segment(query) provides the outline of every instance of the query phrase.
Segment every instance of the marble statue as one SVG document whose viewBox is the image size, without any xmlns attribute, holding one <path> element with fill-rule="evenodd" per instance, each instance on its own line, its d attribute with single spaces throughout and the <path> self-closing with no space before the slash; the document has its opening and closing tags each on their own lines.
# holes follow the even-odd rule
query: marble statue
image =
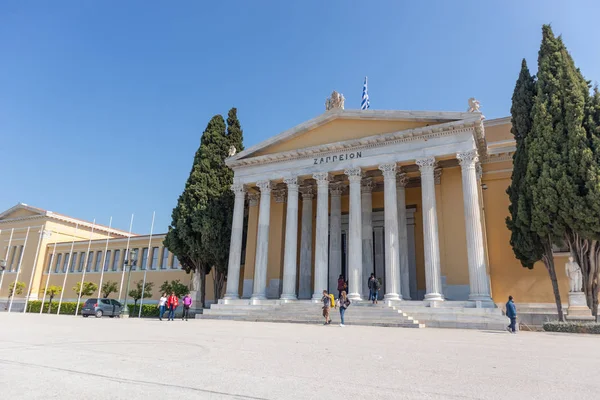
<svg viewBox="0 0 600 400">
<path fill-rule="evenodd" d="M 471 99 L 470 97 L 468 101 L 469 107 L 467 111 L 468 112 L 480 112 L 480 102 L 474 98 L 472 97 Z"/>
<path fill-rule="evenodd" d="M 343 95 L 335 91 L 333 91 L 331 95 L 326 101 L 325 105 L 327 111 L 337 108 L 344 109 L 344 105 L 345 99 Z"/>
<path fill-rule="evenodd" d="M 200 274 L 196 272 L 193 273 L 192 284 L 192 291 L 200 292 L 201 282 L 201 274 Z"/>
<path fill-rule="evenodd" d="M 233 157 L 237 152 L 237 151 L 234 145 L 230 146 L 228 154 L 228 157 Z"/>
<path fill-rule="evenodd" d="M 569 261 L 565 265 L 565 270 L 570 282 L 570 292 L 581 292 L 583 280 L 582 277 L 582 273 L 580 267 L 577 262 L 574 261 L 573 256 L 569 256 Z"/>
</svg>

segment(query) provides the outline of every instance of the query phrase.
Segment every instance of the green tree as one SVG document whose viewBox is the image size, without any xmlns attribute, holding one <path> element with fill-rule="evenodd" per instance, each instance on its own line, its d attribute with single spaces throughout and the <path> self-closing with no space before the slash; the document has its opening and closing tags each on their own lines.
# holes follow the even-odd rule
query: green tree
<svg viewBox="0 0 600 400">
<path fill-rule="evenodd" d="M 95 283 L 85 281 L 81 286 L 81 282 L 77 282 L 77 284 L 72 288 L 75 293 L 76 293 L 77 297 L 90 296 L 94 293 L 95 293 L 97 289 L 97 285 Z"/>
<path fill-rule="evenodd" d="M 20 295 L 23 291 L 25 287 L 25 283 L 20 281 L 16 281 L 16 286 L 14 281 L 10 283 L 9 288 L 9 294 L 7 300 L 8 300 L 6 304 L 5 309 L 8 309 L 10 300 L 15 294 Z"/>
<path fill-rule="evenodd" d="M 51 303 L 55 296 L 60 295 L 63 289 L 61 286 L 51 285 L 46 290 L 46 295 L 49 296 L 48 313 L 51 313 Z"/>
<path fill-rule="evenodd" d="M 129 291 L 129 296 L 134 299 L 134 308 L 133 315 L 135 315 L 135 311 L 137 307 L 137 303 L 142 297 L 147 298 L 152 297 L 152 290 L 154 286 L 154 282 L 146 282 L 144 286 L 143 280 L 139 280 L 141 281 L 136 282 L 136 288 Z"/>
<path fill-rule="evenodd" d="M 169 296 L 173 291 L 177 297 L 181 298 L 190 293 L 189 287 L 185 284 L 181 283 L 179 279 L 170 282 L 166 281 L 161 285 L 160 290 L 161 294 L 166 292 Z"/>
<path fill-rule="evenodd" d="M 213 262 L 210 258 L 210 250 L 205 246 L 211 240 L 203 240 L 203 219 L 209 202 L 221 194 L 221 178 L 219 174 L 214 172 L 219 168 L 223 168 L 223 160 L 225 156 L 222 149 L 227 147 L 225 131 L 225 122 L 220 115 L 216 115 L 209 122 L 202 136 L 200 146 L 195 155 L 193 165 L 184 189 L 178 200 L 177 205 L 173 210 L 171 223 L 163 244 L 178 258 L 184 270 L 199 272 L 201 279 L 201 300 L 203 307 L 205 302 L 205 289 L 206 275 L 211 269 Z"/>
<path fill-rule="evenodd" d="M 117 288 L 117 283 L 113 281 L 108 281 L 104 283 L 103 284 L 101 290 L 101 291 L 103 298 L 107 298 L 113 293 L 117 293 L 118 289 Z"/>
</svg>

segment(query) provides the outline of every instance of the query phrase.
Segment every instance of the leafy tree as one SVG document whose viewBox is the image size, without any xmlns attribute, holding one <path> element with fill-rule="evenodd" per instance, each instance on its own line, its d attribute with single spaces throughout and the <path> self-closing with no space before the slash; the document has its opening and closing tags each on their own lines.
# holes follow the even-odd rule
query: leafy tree
<svg viewBox="0 0 600 400">
<path fill-rule="evenodd" d="M 63 289 L 61 286 L 52 285 L 47 288 L 47 289 L 45 294 L 50 297 L 49 298 L 48 313 L 51 313 L 51 305 L 53 298 L 61 293 Z"/>
<path fill-rule="evenodd" d="M 173 291 L 177 297 L 181 298 L 190 293 L 189 287 L 186 285 L 180 282 L 179 278 L 178 280 L 174 280 L 170 282 L 166 281 L 161 285 L 160 290 L 161 293 L 167 293 L 169 296 Z"/>
<path fill-rule="evenodd" d="M 107 298 L 113 293 L 117 293 L 118 289 L 117 288 L 117 283 L 113 281 L 108 281 L 104 283 L 103 283 L 101 291 L 103 298 Z"/>
<path fill-rule="evenodd" d="M 21 295 L 25 287 L 25 283 L 20 281 L 16 281 L 16 286 L 14 281 L 10 283 L 9 288 L 9 294 L 7 300 L 8 300 L 6 304 L 5 309 L 8 309 L 10 300 L 13 296 L 14 294 Z"/>
<path fill-rule="evenodd" d="M 72 288 L 78 297 L 89 296 L 96 292 L 98 286 L 94 283 L 85 281 L 87 282 L 83 282 L 83 286 L 82 287 L 81 282 L 77 282 L 77 284 Z"/>
<path fill-rule="evenodd" d="M 143 297 L 148 298 L 152 297 L 152 290 L 154 286 L 154 282 L 146 282 L 144 286 L 143 280 L 139 280 L 141 281 L 136 282 L 136 288 L 129 291 L 129 296 L 134 299 L 134 315 L 137 306 L 137 302 Z"/>
</svg>

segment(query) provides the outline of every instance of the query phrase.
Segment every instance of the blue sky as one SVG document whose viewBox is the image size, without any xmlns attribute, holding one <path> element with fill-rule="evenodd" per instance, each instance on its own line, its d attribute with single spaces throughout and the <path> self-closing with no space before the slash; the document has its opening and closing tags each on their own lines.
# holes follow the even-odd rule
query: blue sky
<svg viewBox="0 0 600 400">
<path fill-rule="evenodd" d="M 346 108 L 359 108 L 363 78 L 368 75 L 371 108 L 464 111 L 470 96 L 479 99 L 487 119 L 509 115 L 511 95 L 523 56 L 535 71 L 542 23 L 551 23 L 556 34 L 562 33 L 569 50 L 588 79 L 600 81 L 599 24 L 600 2 L 528 1 L 366 1 L 177 1 L 4 1 L 0 5 L 0 209 L 4 210 L 20 202 L 105 224 L 113 217 L 113 226 L 127 230 L 131 213 L 135 214 L 134 232 L 149 233 L 152 211 L 156 211 L 155 233 L 166 231 L 172 210 L 188 176 L 202 131 L 213 114 L 226 114 L 230 107 L 237 106 L 247 147 L 323 113 L 325 99 L 334 89 L 346 95 Z"/>
</svg>

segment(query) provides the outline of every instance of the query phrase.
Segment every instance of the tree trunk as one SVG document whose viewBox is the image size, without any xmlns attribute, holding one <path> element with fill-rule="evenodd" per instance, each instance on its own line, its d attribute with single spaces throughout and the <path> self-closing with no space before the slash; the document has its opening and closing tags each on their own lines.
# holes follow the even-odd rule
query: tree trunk
<svg viewBox="0 0 600 400">
<path fill-rule="evenodd" d="M 559 290 L 555 267 L 553 254 L 552 249 L 552 241 L 548 238 L 549 239 L 543 242 L 544 253 L 542 259 L 551 279 L 553 290 L 554 295 L 557 308 L 558 316 L 559 321 L 564 322 L 564 316 L 562 307 L 562 303 Z"/>
<path fill-rule="evenodd" d="M 50 296 L 49 300 L 48 309 L 47 313 L 50 314 L 51 312 L 51 306 L 53 298 L 53 296 Z"/>
<path fill-rule="evenodd" d="M 583 281 L 583 290 L 585 294 L 588 307 L 591 309 L 593 315 L 597 317 L 598 313 L 598 286 L 600 259 L 600 243 L 595 240 L 584 239 L 577 232 L 568 231 L 565 236 L 571 252 L 581 269 Z"/>
<path fill-rule="evenodd" d="M 214 298 L 215 302 L 219 302 L 218 301 L 223 295 L 223 290 L 226 278 L 226 277 L 225 273 L 221 270 L 215 267 L 214 269 L 213 267 L 213 280 Z"/>
<path fill-rule="evenodd" d="M 202 265 L 196 269 L 198 270 L 196 271 L 200 271 L 201 277 L 200 282 L 201 298 L 201 302 L 202 308 L 205 308 L 205 302 L 206 282 L 206 272 Z"/>
</svg>

